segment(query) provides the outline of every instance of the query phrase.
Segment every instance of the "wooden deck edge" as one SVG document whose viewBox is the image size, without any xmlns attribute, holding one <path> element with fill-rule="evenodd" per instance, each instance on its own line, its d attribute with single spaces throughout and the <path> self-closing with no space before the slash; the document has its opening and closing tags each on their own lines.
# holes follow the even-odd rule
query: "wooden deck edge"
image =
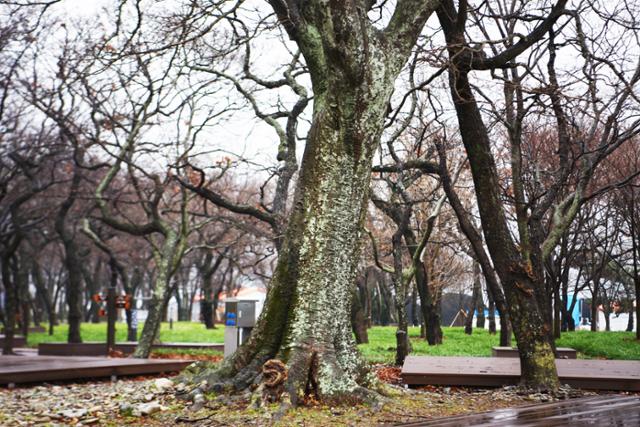
<svg viewBox="0 0 640 427">
<path fill-rule="evenodd" d="M 106 343 L 96 342 L 87 342 L 85 343 L 40 343 L 38 346 L 38 354 L 50 356 L 97 356 L 106 355 Z M 216 343 L 161 343 L 152 345 L 152 349 L 183 349 L 222 351 L 224 350 L 224 344 Z M 120 342 L 116 344 L 114 349 L 125 354 L 132 354 L 137 344 L 135 343 Z"/>
<path fill-rule="evenodd" d="M 416 386 L 425 385 L 487 387 L 500 387 L 510 385 L 518 385 L 521 376 L 458 375 L 407 374 L 400 374 L 404 384 Z M 565 377 L 561 376 L 559 379 L 562 384 L 567 384 L 574 388 L 597 390 L 624 391 L 640 391 L 640 382 L 636 379 L 604 378 L 587 378 Z"/>
<path fill-rule="evenodd" d="M 155 361 L 152 363 L 145 363 L 124 365 L 100 366 L 81 366 L 71 370 L 67 368 L 49 369 L 45 371 L 41 370 L 33 370 L 0 374 L 0 384 L 41 382 L 65 380 L 77 380 L 89 378 L 99 378 L 115 376 L 123 376 L 140 375 L 157 374 L 181 371 L 194 361 L 188 360 L 163 360 Z"/>
</svg>

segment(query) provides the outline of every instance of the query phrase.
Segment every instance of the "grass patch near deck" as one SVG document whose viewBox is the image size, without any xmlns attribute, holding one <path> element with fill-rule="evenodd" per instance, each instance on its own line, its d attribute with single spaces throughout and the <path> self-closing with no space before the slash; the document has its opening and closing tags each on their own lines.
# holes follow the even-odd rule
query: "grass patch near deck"
<svg viewBox="0 0 640 427">
<path fill-rule="evenodd" d="M 192 322 L 173 322 L 173 329 L 170 329 L 169 322 L 163 322 L 160 331 L 160 342 L 222 343 L 224 339 L 224 326 L 220 325 L 215 329 L 207 330 L 202 323 Z M 40 342 L 67 342 L 68 324 L 60 324 L 54 328 L 54 334 L 50 336 L 47 332 L 41 333 L 29 333 L 27 342 L 29 347 L 37 347 Z M 82 323 L 81 328 L 81 335 L 84 342 L 98 341 L 99 342 L 106 342 L 106 323 Z M 116 323 L 116 342 L 122 342 L 126 341 L 127 333 L 127 328 L 125 323 Z M 138 329 L 138 336 L 140 336 L 144 323 L 140 323 Z"/>
<path fill-rule="evenodd" d="M 555 343 L 559 347 L 569 347 L 577 350 L 579 358 L 594 358 L 628 360 L 640 360 L 640 343 L 635 338 L 635 334 L 631 332 L 602 332 L 576 331 L 563 333 L 561 338 Z M 410 355 L 451 356 L 468 356 L 491 357 L 491 347 L 499 345 L 499 336 L 490 334 L 485 330 L 474 328 L 472 335 L 465 335 L 463 327 L 443 327 L 443 345 L 429 346 L 424 339 L 419 338 L 419 327 L 410 327 L 409 334 L 413 349 Z M 395 327 L 374 327 L 369 330 L 369 343 L 359 345 L 359 349 L 368 360 L 374 363 L 393 363 L 395 358 Z M 517 342 L 513 339 L 514 347 Z"/>
<path fill-rule="evenodd" d="M 595 358 L 629 360 L 640 360 L 640 342 L 635 340 L 635 334 L 631 332 L 602 332 L 576 331 L 562 334 L 562 338 L 557 341 L 557 347 L 569 347 L 578 350 L 578 358 Z M 443 327 L 443 345 L 429 346 L 424 339 L 419 338 L 419 327 L 410 327 L 409 332 L 413 348 L 411 355 L 453 356 L 468 356 L 489 357 L 493 346 L 499 346 L 499 335 L 491 335 L 485 330 L 474 328 L 472 335 L 465 335 L 463 327 Z M 173 329 L 169 328 L 169 323 L 162 323 L 160 334 L 160 342 L 193 342 L 222 343 L 224 339 L 224 325 L 219 325 L 216 329 L 207 330 L 201 322 L 173 322 Z M 369 329 L 369 344 L 358 345 L 360 350 L 368 361 L 374 363 L 393 363 L 395 356 L 395 326 L 377 326 Z M 28 337 L 28 346 L 35 347 L 41 342 L 66 342 L 68 327 L 65 323 L 55 327 L 54 335 L 50 336 L 46 333 L 31 333 Z M 80 330 L 84 341 L 106 341 L 106 323 L 83 323 Z M 126 324 L 118 323 L 116 327 L 116 341 L 126 341 Z M 139 334 L 143 325 L 139 324 Z M 181 350 L 188 354 L 189 350 Z"/>
</svg>

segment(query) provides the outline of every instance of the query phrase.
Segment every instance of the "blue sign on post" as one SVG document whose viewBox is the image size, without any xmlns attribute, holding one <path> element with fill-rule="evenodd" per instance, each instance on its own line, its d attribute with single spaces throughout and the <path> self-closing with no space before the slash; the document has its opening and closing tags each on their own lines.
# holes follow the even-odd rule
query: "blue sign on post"
<svg viewBox="0 0 640 427">
<path fill-rule="evenodd" d="M 227 317 L 225 324 L 227 326 L 235 326 L 237 322 L 236 321 L 236 314 L 232 312 L 228 312 L 226 317 Z"/>
</svg>

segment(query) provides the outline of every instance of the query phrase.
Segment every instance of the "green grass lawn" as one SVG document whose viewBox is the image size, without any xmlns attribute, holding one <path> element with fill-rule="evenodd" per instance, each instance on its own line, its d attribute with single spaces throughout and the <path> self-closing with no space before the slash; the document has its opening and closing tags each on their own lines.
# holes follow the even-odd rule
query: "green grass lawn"
<svg viewBox="0 0 640 427">
<path fill-rule="evenodd" d="M 562 334 L 561 339 L 556 342 L 559 347 L 570 347 L 578 350 L 578 358 L 598 358 L 640 360 L 640 344 L 631 332 L 602 332 L 579 331 Z M 473 356 L 490 357 L 491 347 L 499 345 L 499 336 L 491 335 L 485 330 L 474 329 L 471 336 L 465 334 L 462 327 L 443 327 L 444 336 L 443 345 L 429 346 L 424 339 L 419 339 L 419 328 L 415 327 L 408 330 L 412 341 L 414 355 L 454 356 Z M 221 324 L 217 329 L 207 330 L 203 324 L 194 322 L 174 322 L 171 330 L 168 323 L 162 323 L 160 334 L 160 342 L 211 342 L 222 343 L 224 339 L 224 328 Z M 359 345 L 360 350 L 369 361 L 377 363 L 392 363 L 395 357 L 395 327 L 374 327 L 369 330 L 369 344 Z M 35 348 L 39 342 L 66 342 L 67 332 L 67 324 L 56 326 L 54 335 L 50 336 L 46 333 L 30 333 L 28 339 L 28 345 Z M 83 341 L 106 341 L 106 323 L 95 324 L 83 323 L 81 329 Z M 124 341 L 126 337 L 126 325 L 118 322 L 116 329 L 117 341 Z"/>
<path fill-rule="evenodd" d="M 561 339 L 557 340 L 557 346 L 574 348 L 579 352 L 577 357 L 588 358 L 602 358 L 611 359 L 634 360 L 640 359 L 640 342 L 635 339 L 635 333 L 631 332 L 606 332 L 576 331 L 575 332 L 563 333 Z"/>
<path fill-rule="evenodd" d="M 603 332 L 577 331 L 562 334 L 562 338 L 556 342 L 558 347 L 570 347 L 578 350 L 578 358 L 598 358 L 640 360 L 640 343 L 634 339 L 634 333 L 628 332 Z M 474 328 L 472 335 L 465 335 L 463 327 L 443 327 L 443 345 L 429 346 L 424 339 L 419 339 L 419 328 L 413 326 L 409 331 L 413 348 L 412 355 L 453 356 L 474 356 L 489 357 L 491 353 L 491 347 L 499 345 L 499 337 L 495 335 L 490 335 L 487 331 Z M 395 327 L 374 327 L 369 330 L 369 343 L 359 345 L 360 350 L 369 361 L 376 363 L 392 363 L 395 358 Z"/>
<path fill-rule="evenodd" d="M 224 327 L 220 325 L 217 329 L 207 330 L 203 324 L 194 322 L 173 322 L 173 329 L 170 330 L 169 323 L 162 323 L 160 333 L 160 342 L 201 342 L 222 343 L 224 340 Z M 68 324 L 62 324 L 54 328 L 54 333 L 51 337 L 46 333 L 31 333 L 28 337 L 28 346 L 35 347 L 42 342 L 66 342 L 67 338 L 68 328 Z M 100 323 L 96 324 L 88 323 L 81 324 L 81 333 L 83 341 L 87 342 L 92 341 L 99 341 L 106 342 L 106 323 Z M 125 323 L 116 323 L 116 341 L 125 341 L 127 329 Z M 138 334 L 142 332 L 143 323 L 139 324 Z"/>
</svg>

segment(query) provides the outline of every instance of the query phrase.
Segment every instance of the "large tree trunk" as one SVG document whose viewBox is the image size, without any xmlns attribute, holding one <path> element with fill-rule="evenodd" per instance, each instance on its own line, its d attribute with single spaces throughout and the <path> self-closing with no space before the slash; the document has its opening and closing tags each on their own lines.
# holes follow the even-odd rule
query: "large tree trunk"
<svg viewBox="0 0 640 427">
<path fill-rule="evenodd" d="M 311 0 L 303 2 L 271 2 L 278 19 L 301 49 L 310 73 L 314 95 L 313 115 L 287 228 L 262 313 L 249 340 L 213 374 L 204 376 L 210 382 L 231 377 L 234 387 L 245 388 L 251 384 L 265 361 L 275 357 L 283 360 L 289 369 L 286 387 L 294 406 L 304 394 L 313 394 L 325 401 L 372 397 L 365 387 L 374 381 L 357 350 L 350 325 L 351 292 L 359 259 L 362 233 L 368 198 L 372 159 L 384 126 L 384 118 L 395 81 L 436 2 L 414 2 L 396 11 L 384 33 L 372 26 L 363 4 L 356 2 L 324 2 Z"/>
<path fill-rule="evenodd" d="M 547 323 L 543 310 L 536 295 L 545 287 L 530 260 L 525 259 L 513 241 L 500 196 L 500 183 L 488 133 L 485 126 L 468 77 L 470 52 L 463 31 L 453 20 L 457 14 L 450 1 L 451 9 L 440 8 L 438 15 L 446 37 L 450 58 L 455 62 L 449 69 L 451 95 L 454 102 L 462 138 L 469 160 L 485 239 L 496 271 L 504 288 L 509 307 L 510 318 L 519 348 L 521 371 L 521 383 L 528 388 L 556 390 L 559 384 L 550 333 L 551 325 Z"/>
<path fill-rule="evenodd" d="M 216 374 L 235 375 L 234 385 L 239 388 L 247 387 L 267 359 L 276 357 L 284 360 L 289 368 L 288 389 L 294 402 L 305 393 L 314 393 L 324 400 L 352 394 L 368 383 L 365 366 L 357 351 L 350 324 L 351 294 L 359 258 L 361 234 L 368 196 L 371 162 L 381 129 L 382 120 L 395 76 L 384 76 L 377 63 L 369 66 L 377 84 L 367 83 L 368 78 L 356 85 L 336 72 L 328 72 L 325 90 L 315 91 L 313 124 L 309 134 L 289 224 L 263 311 L 249 341 L 236 352 Z"/>
</svg>

